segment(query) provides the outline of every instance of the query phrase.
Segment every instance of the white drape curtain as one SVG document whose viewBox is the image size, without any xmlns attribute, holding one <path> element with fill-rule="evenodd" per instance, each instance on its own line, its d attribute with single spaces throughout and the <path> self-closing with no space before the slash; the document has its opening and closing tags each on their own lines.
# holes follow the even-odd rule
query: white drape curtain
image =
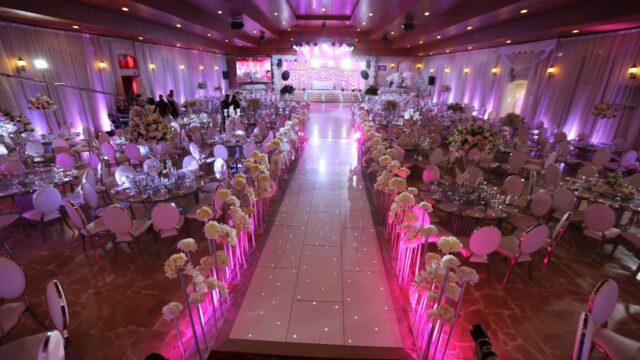
<svg viewBox="0 0 640 360">
<path fill-rule="evenodd" d="M 552 130 L 564 130 L 571 138 L 582 132 L 591 136 L 591 141 L 607 143 L 618 137 L 626 139 L 628 147 L 640 148 L 640 79 L 628 79 L 627 72 L 632 63 L 640 63 L 640 29 L 615 33 L 562 39 L 468 52 L 427 57 L 423 61 L 424 76 L 433 75 L 438 79 L 434 100 L 438 101 L 470 103 L 480 110 L 484 109 L 498 111 L 507 84 L 518 78 L 528 80 L 527 87 L 521 113 L 530 124 L 541 120 Z M 594 105 L 601 102 L 622 104 L 624 109 L 618 119 L 599 121 L 590 114 Z M 554 77 L 546 77 L 546 69 L 553 65 L 558 71 Z M 441 84 L 451 85 L 451 94 L 442 94 Z M 492 75 L 491 70 L 496 65 L 500 70 L 497 76 Z M 469 68 L 469 73 L 465 75 L 464 68 Z"/>
<path fill-rule="evenodd" d="M 2 76 L 0 80 L 0 107 L 9 111 L 24 113 L 32 120 L 37 133 L 54 133 L 66 126 L 78 131 L 85 127 L 101 130 L 109 130 L 111 125 L 107 114 L 114 113 L 116 96 L 123 96 L 121 77 L 123 73 L 118 67 L 118 54 L 129 54 L 137 57 L 140 91 L 144 97 L 167 93 L 169 89 L 174 89 L 178 100 L 216 94 L 215 88 L 219 86 L 226 92 L 226 81 L 222 80 L 222 71 L 227 69 L 224 56 L 208 53 L 134 42 L 118 39 L 32 27 L 10 23 L 0 22 L 0 72 L 43 81 L 43 83 Z M 49 96 L 59 107 L 53 111 L 30 110 L 27 105 L 28 99 L 39 93 Z M 16 62 L 19 56 L 28 62 L 26 72 L 18 73 Z M 35 69 L 33 61 L 37 59 L 45 60 L 49 67 L 43 70 Z M 205 91 L 197 89 L 198 81 L 204 81 L 209 85 Z M 98 64 L 101 60 L 107 64 L 106 69 L 99 69 Z M 151 71 L 148 65 L 151 61 L 157 65 L 155 71 Z M 184 70 L 179 69 L 180 64 L 186 65 Z M 199 65 L 206 67 L 200 72 Z M 59 85 L 46 85 L 55 82 Z"/>
</svg>

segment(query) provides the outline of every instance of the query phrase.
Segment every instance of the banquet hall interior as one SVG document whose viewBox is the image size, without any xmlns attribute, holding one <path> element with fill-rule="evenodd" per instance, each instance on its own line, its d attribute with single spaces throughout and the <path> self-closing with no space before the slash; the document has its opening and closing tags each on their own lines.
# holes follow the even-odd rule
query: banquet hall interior
<svg viewBox="0 0 640 360">
<path fill-rule="evenodd" d="M 0 9 L 0 359 L 420 359 L 614 359 L 640 359 L 640 1 L 589 0 L 1 0 Z"/>
</svg>

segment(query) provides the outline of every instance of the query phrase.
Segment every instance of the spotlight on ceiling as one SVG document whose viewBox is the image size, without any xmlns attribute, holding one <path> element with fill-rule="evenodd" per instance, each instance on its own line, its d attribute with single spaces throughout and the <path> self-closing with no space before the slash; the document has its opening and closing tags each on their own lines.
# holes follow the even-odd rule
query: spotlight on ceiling
<svg viewBox="0 0 640 360">
<path fill-rule="evenodd" d="M 404 31 L 409 32 L 413 31 L 415 28 L 415 24 L 413 23 L 413 19 L 407 18 L 406 22 L 402 25 L 402 29 L 403 27 Z"/>
<path fill-rule="evenodd" d="M 259 42 L 260 44 L 264 44 L 266 40 L 265 32 L 263 31 L 260 32 Z"/>
<path fill-rule="evenodd" d="M 382 41 L 384 42 L 388 42 L 390 39 L 388 34 L 386 33 L 384 33 L 382 37 Z"/>
<path fill-rule="evenodd" d="M 242 15 L 235 15 L 237 16 L 232 16 L 231 25 L 231 29 L 234 30 L 240 30 L 244 28 L 244 24 Z"/>
</svg>

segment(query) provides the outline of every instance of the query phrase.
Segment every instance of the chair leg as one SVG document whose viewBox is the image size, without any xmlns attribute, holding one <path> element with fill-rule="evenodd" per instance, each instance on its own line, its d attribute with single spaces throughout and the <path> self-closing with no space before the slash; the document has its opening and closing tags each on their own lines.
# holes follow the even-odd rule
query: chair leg
<svg viewBox="0 0 640 360">
<path fill-rule="evenodd" d="M 512 258 L 511 261 L 511 263 L 503 280 L 502 286 L 505 286 L 509 279 L 514 268 L 517 263 L 517 258 Z"/>
<path fill-rule="evenodd" d="M 487 280 L 488 285 L 490 282 L 490 266 L 488 260 L 487 263 L 485 264 L 485 268 Z"/>
<path fill-rule="evenodd" d="M 544 275 L 547 266 L 551 259 L 552 255 L 553 248 L 549 246 L 548 248 L 547 246 L 547 254 L 545 257 L 543 261 L 542 272 Z"/>
<path fill-rule="evenodd" d="M 616 250 L 620 244 L 620 243 L 616 241 L 612 245 L 612 249 L 609 255 L 610 257 L 614 257 L 613 256 Z"/>
</svg>

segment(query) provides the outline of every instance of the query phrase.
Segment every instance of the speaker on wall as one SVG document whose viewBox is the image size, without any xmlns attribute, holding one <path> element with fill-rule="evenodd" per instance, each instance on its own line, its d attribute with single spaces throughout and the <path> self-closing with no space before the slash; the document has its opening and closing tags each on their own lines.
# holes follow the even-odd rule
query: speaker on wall
<svg viewBox="0 0 640 360">
<path fill-rule="evenodd" d="M 228 80 L 229 78 L 229 72 L 225 70 L 226 71 L 222 71 L 222 76 L 224 80 Z"/>
<path fill-rule="evenodd" d="M 435 86 L 436 78 L 435 76 L 429 76 L 428 79 L 428 85 L 431 86 Z"/>
</svg>

